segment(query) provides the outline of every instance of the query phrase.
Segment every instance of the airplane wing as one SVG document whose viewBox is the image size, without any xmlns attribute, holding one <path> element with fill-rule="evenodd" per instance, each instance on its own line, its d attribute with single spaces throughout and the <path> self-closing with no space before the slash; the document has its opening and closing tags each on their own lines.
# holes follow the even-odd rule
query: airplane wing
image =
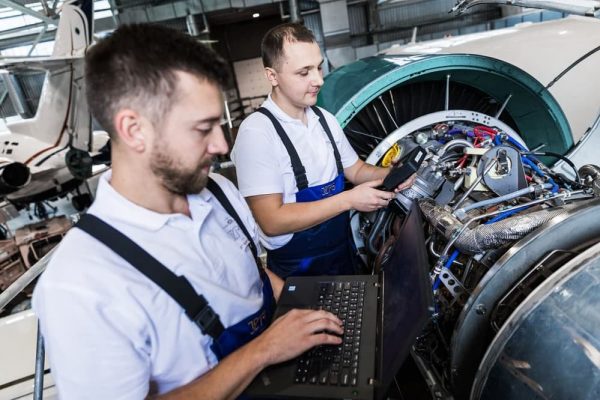
<svg viewBox="0 0 600 400">
<path fill-rule="evenodd" d="M 481 4 L 498 4 L 537 8 L 541 8 L 565 12 L 579 15 L 592 16 L 596 17 L 600 15 L 600 1 L 588 0 L 509 0 L 458 0 L 450 12 L 462 13 L 474 6 Z"/>
<path fill-rule="evenodd" d="M 79 60 L 83 60 L 83 56 L 74 56 L 56 57 L 53 56 L 49 57 L 38 57 L 16 58 L 0 58 L 0 72 L 18 73 L 22 72 L 39 71 L 52 71 L 60 69 L 70 65 Z"/>
</svg>

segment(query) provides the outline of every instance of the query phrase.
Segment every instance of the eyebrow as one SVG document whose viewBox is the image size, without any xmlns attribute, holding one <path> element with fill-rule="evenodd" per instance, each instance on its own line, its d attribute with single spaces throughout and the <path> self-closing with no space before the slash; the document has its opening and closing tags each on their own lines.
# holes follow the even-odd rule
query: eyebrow
<svg viewBox="0 0 600 400">
<path fill-rule="evenodd" d="M 299 72 L 305 69 L 313 69 L 313 66 L 304 66 L 297 69 L 296 72 Z M 322 66 L 324 62 L 324 59 L 322 59 L 320 63 L 316 66 L 318 67 Z"/>
<path fill-rule="evenodd" d="M 192 124 L 195 125 L 203 124 L 208 123 L 220 123 L 220 122 L 222 118 L 220 115 L 219 117 L 215 117 L 192 121 Z"/>
</svg>

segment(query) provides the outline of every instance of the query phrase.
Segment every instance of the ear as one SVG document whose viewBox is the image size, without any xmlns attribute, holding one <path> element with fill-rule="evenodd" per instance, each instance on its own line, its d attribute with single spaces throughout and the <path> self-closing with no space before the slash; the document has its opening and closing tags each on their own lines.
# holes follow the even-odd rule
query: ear
<svg viewBox="0 0 600 400">
<path fill-rule="evenodd" d="M 265 67 L 265 75 L 272 87 L 274 87 L 278 86 L 277 73 L 274 68 L 269 67 Z"/>
<path fill-rule="evenodd" d="M 143 152 L 146 147 L 146 140 L 145 135 L 151 127 L 151 125 L 149 121 L 134 110 L 125 108 L 118 111 L 115 115 L 113 121 L 116 133 L 120 142 L 126 146 L 137 152 Z"/>
</svg>

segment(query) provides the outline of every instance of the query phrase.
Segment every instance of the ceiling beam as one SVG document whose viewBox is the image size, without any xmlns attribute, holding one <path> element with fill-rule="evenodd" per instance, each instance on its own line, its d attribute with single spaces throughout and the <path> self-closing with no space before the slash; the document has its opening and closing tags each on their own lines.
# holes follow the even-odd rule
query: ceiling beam
<svg viewBox="0 0 600 400">
<path fill-rule="evenodd" d="M 39 19 L 45 23 L 57 26 L 58 24 L 58 20 L 49 17 L 43 14 L 33 10 L 15 1 L 11 0 L 0 0 L 0 5 L 3 5 L 12 8 L 21 12 Z"/>
</svg>

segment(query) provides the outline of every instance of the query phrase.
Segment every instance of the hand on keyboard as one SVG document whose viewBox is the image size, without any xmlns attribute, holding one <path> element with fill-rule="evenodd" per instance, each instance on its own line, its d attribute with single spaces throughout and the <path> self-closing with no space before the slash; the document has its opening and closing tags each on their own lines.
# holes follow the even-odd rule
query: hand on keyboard
<svg viewBox="0 0 600 400">
<path fill-rule="evenodd" d="M 306 310 L 294 309 L 274 321 L 268 329 L 253 341 L 253 345 L 259 346 L 265 357 L 265 366 L 278 363 L 292 359 L 303 353 L 309 349 L 321 345 L 340 345 L 342 341 L 343 330 L 341 326 L 342 321 L 331 313 L 323 310 Z"/>
</svg>

